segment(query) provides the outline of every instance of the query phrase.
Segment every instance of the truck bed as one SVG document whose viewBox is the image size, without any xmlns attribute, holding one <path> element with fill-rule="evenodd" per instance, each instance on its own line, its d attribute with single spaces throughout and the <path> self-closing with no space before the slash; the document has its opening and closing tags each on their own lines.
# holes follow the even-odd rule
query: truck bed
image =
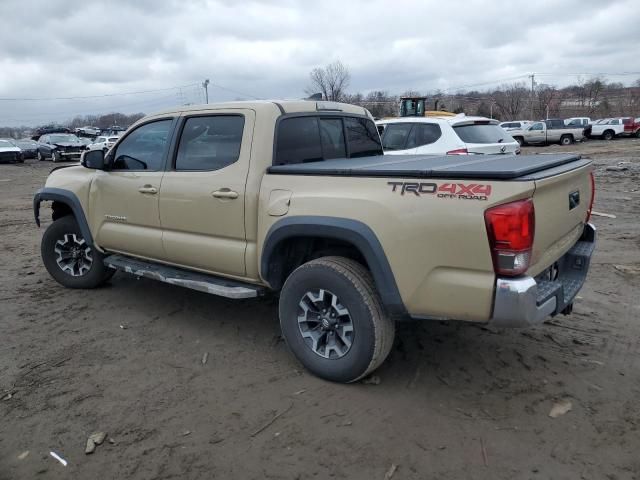
<svg viewBox="0 0 640 480">
<path fill-rule="evenodd" d="M 377 156 L 331 160 L 287 165 L 271 166 L 268 170 L 269 174 L 299 175 L 342 176 L 425 178 L 485 179 L 508 180 L 528 176 L 527 180 L 532 180 L 531 175 L 554 168 L 554 174 L 580 167 L 591 162 L 587 160 L 581 160 L 581 156 L 576 154 L 506 155 L 495 155 L 445 156 L 413 155 Z M 566 167 L 559 169 L 554 167 Z"/>
</svg>

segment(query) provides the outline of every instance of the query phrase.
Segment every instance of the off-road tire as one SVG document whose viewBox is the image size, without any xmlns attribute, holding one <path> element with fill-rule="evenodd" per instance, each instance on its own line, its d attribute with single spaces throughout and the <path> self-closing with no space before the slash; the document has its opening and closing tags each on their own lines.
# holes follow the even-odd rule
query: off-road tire
<svg viewBox="0 0 640 480">
<path fill-rule="evenodd" d="M 605 140 L 609 141 L 613 139 L 615 135 L 615 133 L 611 130 L 605 130 L 607 131 L 603 132 L 602 138 Z"/>
<path fill-rule="evenodd" d="M 50 275 L 59 283 L 68 288 L 89 289 L 98 287 L 104 283 L 113 276 L 116 270 L 106 267 L 103 262 L 104 255 L 92 247 L 90 247 L 92 260 L 89 270 L 84 274 L 77 276 L 73 276 L 65 271 L 58 265 L 57 260 L 58 255 L 55 250 L 58 241 L 65 239 L 65 235 L 75 235 L 75 238 L 82 239 L 82 234 L 75 218 L 71 215 L 66 215 L 56 220 L 46 229 L 41 242 L 41 255 L 45 266 Z"/>
<path fill-rule="evenodd" d="M 358 262 L 342 257 L 323 257 L 305 263 L 289 275 L 281 291 L 279 306 L 280 322 L 283 336 L 289 348 L 304 367 L 317 376 L 332 381 L 346 383 L 354 382 L 368 375 L 381 365 L 388 355 L 392 347 L 395 334 L 395 323 L 386 315 L 370 272 Z M 317 353 L 305 342 L 299 324 L 298 317 L 301 311 L 300 303 L 307 293 L 319 289 L 326 290 L 334 294 L 348 311 L 353 325 L 353 336 L 351 345 L 345 355 L 339 358 L 325 358 Z"/>
</svg>

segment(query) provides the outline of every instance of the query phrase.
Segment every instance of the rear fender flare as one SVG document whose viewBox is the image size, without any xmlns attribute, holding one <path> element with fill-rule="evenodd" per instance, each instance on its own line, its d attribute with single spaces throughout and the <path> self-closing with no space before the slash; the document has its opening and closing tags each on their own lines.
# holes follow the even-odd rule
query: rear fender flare
<svg viewBox="0 0 640 480">
<path fill-rule="evenodd" d="M 285 240 L 297 237 L 312 237 L 333 239 L 345 241 L 357 248 L 367 262 L 383 304 L 390 315 L 395 318 L 407 316 L 407 312 L 398 289 L 393 273 L 383 248 L 373 230 L 362 222 L 356 220 L 333 217 L 315 216 L 296 216 L 279 220 L 269 229 L 264 242 L 260 265 L 260 272 L 263 279 L 273 287 L 281 287 L 272 283 L 274 279 L 272 259 L 279 245 Z"/>
</svg>

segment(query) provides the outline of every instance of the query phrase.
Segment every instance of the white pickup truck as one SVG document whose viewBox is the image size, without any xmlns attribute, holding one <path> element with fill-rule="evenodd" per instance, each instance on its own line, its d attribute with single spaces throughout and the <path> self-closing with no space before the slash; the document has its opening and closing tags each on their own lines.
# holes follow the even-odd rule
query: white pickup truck
<svg viewBox="0 0 640 480">
<path fill-rule="evenodd" d="M 592 126 L 590 136 L 593 137 L 599 137 L 605 140 L 611 140 L 615 137 L 620 135 L 624 133 L 624 124 L 622 118 L 612 118 L 597 123 Z"/>
</svg>

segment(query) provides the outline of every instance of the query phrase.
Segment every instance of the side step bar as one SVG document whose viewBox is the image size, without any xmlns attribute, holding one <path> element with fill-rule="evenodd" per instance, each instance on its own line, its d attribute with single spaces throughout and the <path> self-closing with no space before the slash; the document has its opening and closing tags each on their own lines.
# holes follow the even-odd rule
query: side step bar
<svg viewBox="0 0 640 480">
<path fill-rule="evenodd" d="M 263 287 L 187 270 L 117 254 L 113 254 L 104 259 L 104 264 L 111 268 L 123 271 L 141 277 L 145 277 L 207 293 L 234 299 L 254 298 L 262 295 L 266 292 Z"/>
</svg>

